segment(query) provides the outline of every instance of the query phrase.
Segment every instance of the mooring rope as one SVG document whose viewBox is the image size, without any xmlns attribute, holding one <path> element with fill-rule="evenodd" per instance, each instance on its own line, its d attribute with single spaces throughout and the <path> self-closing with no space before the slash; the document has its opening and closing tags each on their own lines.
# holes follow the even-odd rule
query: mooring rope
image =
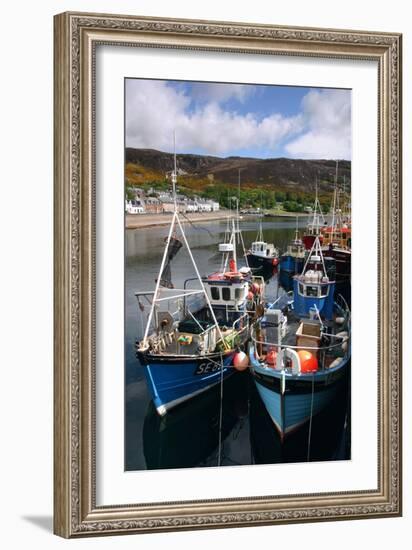
<svg viewBox="0 0 412 550">
<path fill-rule="evenodd" d="M 209 230 L 205 227 L 201 227 L 194 224 L 184 213 L 179 213 L 181 214 L 183 218 L 185 218 L 188 223 L 196 230 L 203 230 L 205 231 L 210 235 L 208 236 L 213 237 L 213 235 L 210 230 Z"/>
<path fill-rule="evenodd" d="M 224 367 L 223 356 L 224 355 L 220 354 L 221 360 L 221 366 L 220 389 L 220 400 L 219 423 L 219 431 L 218 454 L 218 466 L 222 465 L 221 464 L 222 446 L 222 430 L 223 408 L 223 377 Z"/>
<path fill-rule="evenodd" d="M 308 441 L 307 461 L 310 461 L 310 456 L 311 440 L 312 424 L 313 412 L 314 392 L 314 374 L 312 374 L 312 386 L 311 405 L 310 420 L 309 424 Z"/>
</svg>

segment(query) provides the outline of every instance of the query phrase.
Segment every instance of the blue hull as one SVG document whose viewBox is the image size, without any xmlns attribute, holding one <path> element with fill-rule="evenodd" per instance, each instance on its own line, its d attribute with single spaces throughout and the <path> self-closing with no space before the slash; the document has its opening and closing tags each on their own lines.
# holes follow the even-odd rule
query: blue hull
<svg viewBox="0 0 412 550">
<path fill-rule="evenodd" d="M 303 374 L 299 376 L 286 374 L 284 380 L 284 390 L 282 386 L 282 372 L 266 369 L 259 366 L 253 366 L 253 375 L 258 392 L 266 408 L 282 439 L 299 428 L 309 420 L 311 416 L 315 416 L 323 410 L 326 406 L 332 402 L 345 382 L 349 362 L 348 358 L 338 366 L 325 372 L 320 372 L 313 374 Z"/>
<path fill-rule="evenodd" d="M 162 357 L 146 354 L 139 354 L 139 358 L 144 367 L 147 383 L 155 406 L 159 414 L 163 415 L 172 408 L 220 383 L 222 374 L 220 354 L 214 354 L 210 356 L 191 358 L 171 358 L 166 356 Z M 232 363 L 234 351 L 225 354 L 223 361 L 223 378 L 230 376 L 234 371 Z"/>
</svg>

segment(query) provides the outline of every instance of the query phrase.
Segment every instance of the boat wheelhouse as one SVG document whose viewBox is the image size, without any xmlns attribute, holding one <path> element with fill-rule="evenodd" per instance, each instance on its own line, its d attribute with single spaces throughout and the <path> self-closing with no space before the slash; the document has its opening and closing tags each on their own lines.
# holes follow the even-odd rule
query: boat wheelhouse
<svg viewBox="0 0 412 550">
<path fill-rule="evenodd" d="M 262 224 L 260 221 L 259 225 L 259 229 L 256 240 L 251 243 L 251 247 L 247 254 L 247 260 L 250 267 L 255 268 L 259 268 L 276 267 L 279 262 L 279 251 L 272 243 L 268 243 L 264 240 L 263 235 Z"/>
</svg>

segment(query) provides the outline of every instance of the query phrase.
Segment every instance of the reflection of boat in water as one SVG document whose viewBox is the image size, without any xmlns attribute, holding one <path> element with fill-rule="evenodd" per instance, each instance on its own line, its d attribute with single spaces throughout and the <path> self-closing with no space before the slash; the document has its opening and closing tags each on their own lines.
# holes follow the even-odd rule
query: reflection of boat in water
<svg viewBox="0 0 412 550">
<path fill-rule="evenodd" d="M 325 407 L 323 411 L 314 417 L 309 431 L 309 423 L 305 424 L 301 429 L 296 431 L 283 440 L 279 436 L 278 432 L 273 429 L 273 422 L 262 401 L 257 390 L 251 389 L 249 414 L 250 424 L 250 442 L 252 450 L 254 463 L 259 464 L 291 463 L 296 462 L 338 460 L 345 460 L 350 459 L 350 406 L 348 406 L 348 399 L 350 395 L 350 388 L 344 383 L 332 403 Z"/>
<path fill-rule="evenodd" d="M 225 382 L 223 400 L 220 401 L 220 387 L 216 387 L 182 406 L 173 410 L 164 417 L 160 417 L 152 403 L 149 404 L 144 421 L 143 434 L 143 449 L 147 469 L 183 468 L 205 466 L 215 466 L 220 463 L 219 448 L 223 456 L 222 465 L 225 465 L 225 440 L 239 421 L 240 423 L 248 411 L 248 373 L 244 372 L 230 378 Z M 219 438 L 222 445 L 219 445 Z"/>
<path fill-rule="evenodd" d="M 173 192 L 175 207 L 167 239 L 159 274 L 154 291 L 136 293 L 140 309 L 144 310 L 143 299 L 151 304 L 142 341 L 136 344 L 137 356 L 144 367 L 148 386 L 158 413 L 163 416 L 168 410 L 205 391 L 233 373 L 232 365 L 236 362 L 236 352 L 249 336 L 249 319 L 258 309 L 263 295 L 264 283 L 262 279 L 253 277 L 248 266 L 238 269 L 236 251 L 236 226 L 233 220 L 231 237 L 219 247 L 223 255 L 221 271 L 204 278 L 200 275 L 185 234 L 176 203 L 176 156 L 172 176 Z M 171 262 L 184 245 L 188 253 L 198 284 L 198 288 L 175 289 L 171 279 Z"/>
<path fill-rule="evenodd" d="M 251 243 L 251 247 L 247 254 L 248 265 L 252 268 L 275 268 L 279 262 L 279 253 L 273 244 L 264 241 L 261 221 L 259 224 L 259 230 L 255 241 Z"/>
<path fill-rule="evenodd" d="M 252 275 L 262 277 L 265 282 L 267 282 L 278 274 L 278 269 L 276 266 L 274 267 L 270 265 L 266 265 L 268 266 L 255 267 L 251 267 Z"/>
<path fill-rule="evenodd" d="M 284 274 L 289 276 L 293 276 L 296 274 L 301 273 L 305 259 L 305 254 L 306 248 L 299 236 L 298 219 L 297 217 L 296 223 L 295 238 L 291 241 L 290 241 L 285 252 L 280 256 L 280 275 Z"/>
<path fill-rule="evenodd" d="M 345 380 L 350 359 L 350 311 L 344 299 L 334 299 L 335 280 L 330 280 L 327 274 L 319 240 L 316 238 L 301 274 L 294 277 L 293 293 L 279 298 L 265 310 L 265 315 L 255 323 L 251 336 L 250 352 L 251 370 L 259 393 L 282 439 L 310 420 L 332 402 Z"/>
</svg>

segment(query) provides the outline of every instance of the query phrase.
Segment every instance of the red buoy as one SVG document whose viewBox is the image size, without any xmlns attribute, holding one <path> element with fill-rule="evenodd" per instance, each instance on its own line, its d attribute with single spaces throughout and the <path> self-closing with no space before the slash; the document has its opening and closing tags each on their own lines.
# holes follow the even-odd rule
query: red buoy
<svg viewBox="0 0 412 550">
<path fill-rule="evenodd" d="M 271 349 L 266 356 L 266 362 L 269 367 L 274 368 L 275 368 L 277 359 L 277 352 L 273 349 Z"/>
<path fill-rule="evenodd" d="M 243 371 L 248 367 L 249 363 L 249 358 L 247 354 L 242 351 L 240 351 L 235 353 L 233 360 L 233 365 L 235 369 L 239 371 Z"/>
<path fill-rule="evenodd" d="M 318 370 L 318 361 L 316 357 L 310 352 L 306 350 L 298 350 L 298 354 L 300 361 L 300 369 L 302 373 L 306 373 L 315 372 Z"/>
</svg>

